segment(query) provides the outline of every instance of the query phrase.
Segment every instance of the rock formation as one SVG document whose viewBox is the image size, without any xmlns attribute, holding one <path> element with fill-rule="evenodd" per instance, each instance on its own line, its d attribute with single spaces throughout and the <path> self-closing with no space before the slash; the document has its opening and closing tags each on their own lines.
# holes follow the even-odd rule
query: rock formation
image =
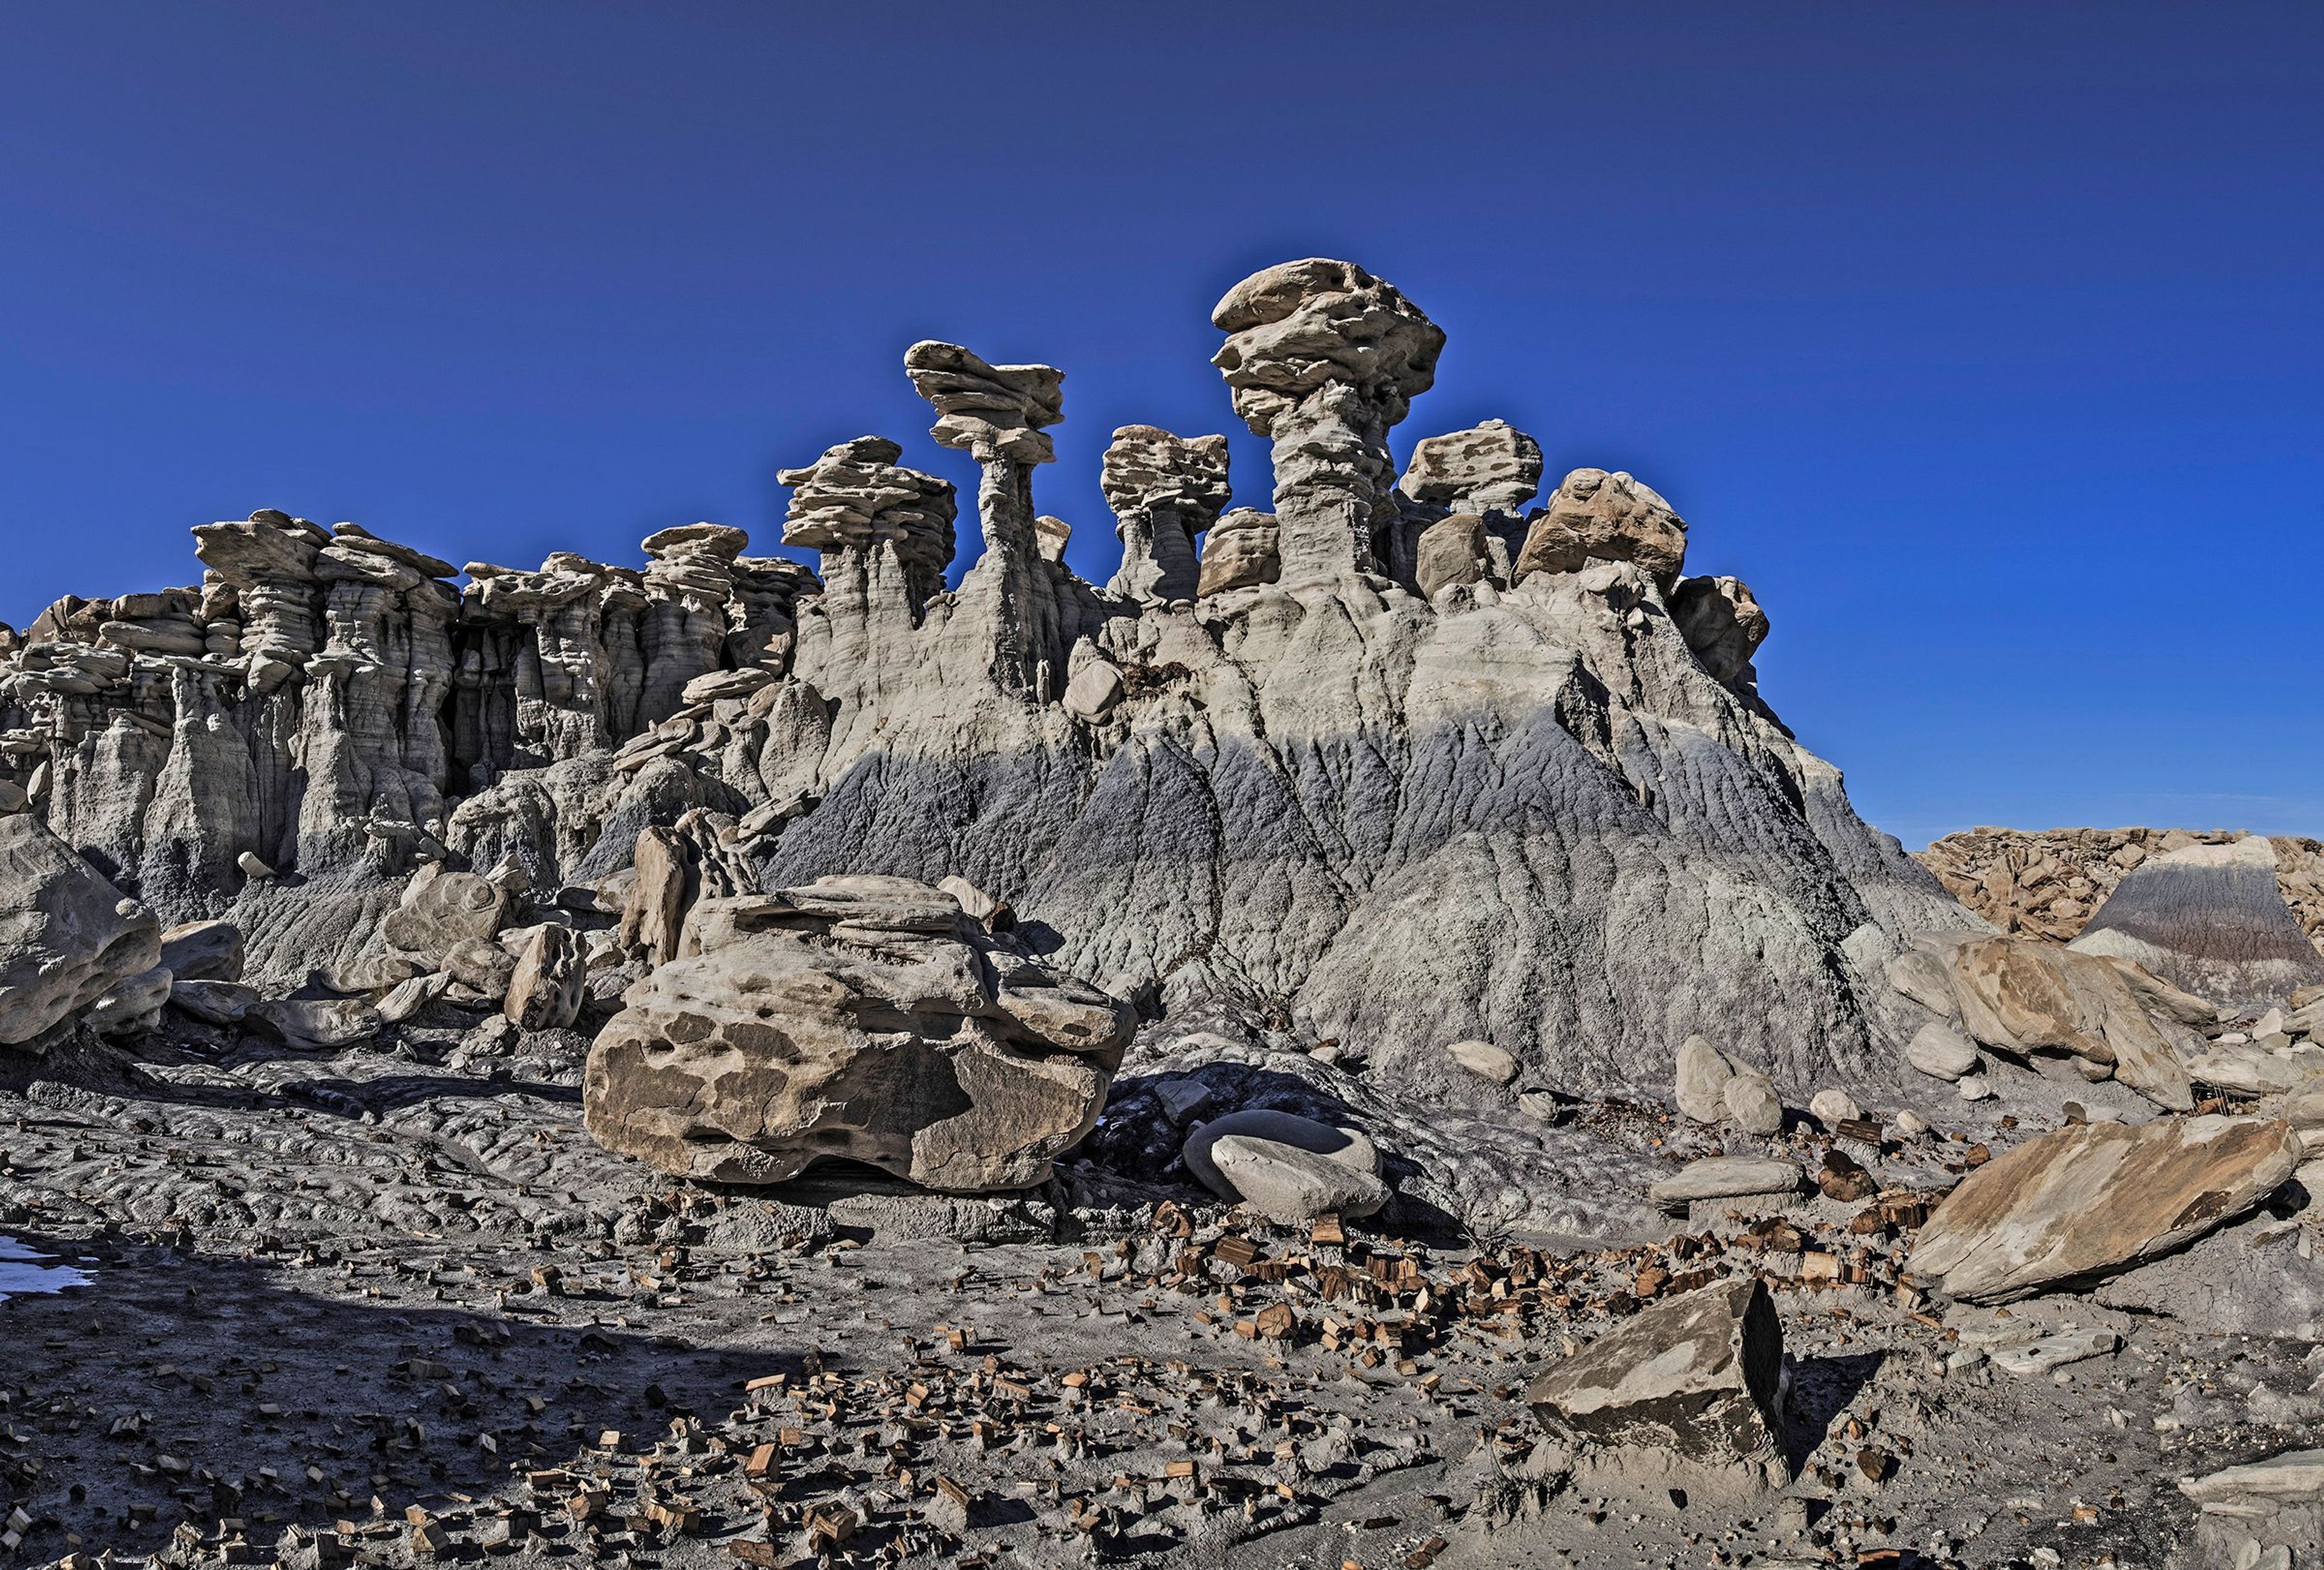
<svg viewBox="0 0 2324 1570">
<path fill-rule="evenodd" d="M 1230 337 L 1213 358 L 1232 392 L 1234 409 L 1254 433 L 1272 440 L 1282 581 L 1293 586 L 1349 583 L 1379 566 L 1381 535 L 1397 518 L 1393 491 L 1397 472 L 1387 448 L 1388 432 L 1407 414 L 1412 399 L 1431 387 L 1444 335 L 1397 289 L 1350 263 L 1313 258 L 1268 268 L 1237 285 L 1214 308 L 1212 321 Z"/>
<path fill-rule="evenodd" d="M 2196 845 L 2149 857 L 2126 874 L 2070 946 L 2075 950 L 2127 959 L 2177 986 L 2223 1002 L 2263 1005 L 2306 985 L 2324 983 L 2324 959 L 2286 905 L 2278 883 L 2274 849 L 2266 839 L 2248 837 L 2224 845 Z"/>
<path fill-rule="evenodd" d="M 1700 1029 L 1800 1099 L 1838 1070 L 1894 1074 L 1917 1021 L 1894 1012 L 1883 970 L 1917 932 L 1964 924 L 1932 881 L 1849 810 L 1836 771 L 1798 747 L 1758 700 L 1748 663 L 1765 619 L 1740 584 L 1682 577 L 1685 531 L 1665 503 L 1628 475 L 1577 470 L 1537 509 L 1538 444 L 1498 421 L 1419 443 L 1399 488 L 1386 439 L 1432 378 L 1441 335 L 1401 292 L 1348 263 L 1300 262 L 1255 274 L 1220 304 L 1221 365 L 1238 414 L 1276 443 L 1276 512 L 1227 511 L 1222 445 L 1125 427 L 1106 465 L 1125 550 L 1111 589 L 1084 582 L 1063 562 L 1029 490 L 1062 410 L 1059 373 L 923 342 L 906 359 L 944 442 L 981 465 L 977 558 L 948 589 L 953 494 L 882 438 L 859 438 L 795 470 L 786 542 L 818 552 L 820 571 L 748 553 L 740 530 L 688 523 L 653 535 L 641 568 L 556 554 L 533 571 L 473 563 L 456 591 L 449 564 L 346 525 L 328 530 L 274 511 L 195 531 L 211 576 L 198 587 L 52 606 L 0 666 L 0 762 L 37 817 L 167 921 L 227 916 L 247 935 L 253 979 L 287 982 L 369 952 L 417 868 L 520 866 L 541 906 L 593 901 L 648 840 L 691 814 L 688 872 L 740 892 L 858 873 L 967 881 L 1056 942 L 1063 968 L 1166 1014 L 1215 1001 L 1343 1042 L 1401 1094 L 1483 1088 L 1442 1044 L 1480 1041 L 1563 1088 L 1662 1087 L 1677 1042 Z M 1199 568 L 1178 547 L 1209 522 Z"/>
<path fill-rule="evenodd" d="M 1122 564 L 1109 586 L 1113 592 L 1142 603 L 1166 603 L 1195 597 L 1200 570 L 1194 540 L 1213 525 L 1229 498 L 1227 444 L 1223 436 L 1184 439 L 1152 426 L 1127 426 L 1117 429 L 1104 455 L 1102 479 L 1104 494 L 1115 515 L 1123 550 Z"/>
<path fill-rule="evenodd" d="M 831 878 L 766 896 L 707 902 L 689 917 L 688 956 L 663 965 L 631 992 L 592 1049 L 584 1090 L 588 1128 L 605 1145 L 682 1177 L 744 1183 L 779 1183 L 820 1159 L 843 1156 L 884 1168 L 936 1190 L 1028 1187 L 1048 1178 L 1051 1161 L 1093 1125 L 1130 1034 L 1131 1014 L 1113 999 L 1047 969 L 970 920 L 949 894 L 904 879 Z"/>
</svg>

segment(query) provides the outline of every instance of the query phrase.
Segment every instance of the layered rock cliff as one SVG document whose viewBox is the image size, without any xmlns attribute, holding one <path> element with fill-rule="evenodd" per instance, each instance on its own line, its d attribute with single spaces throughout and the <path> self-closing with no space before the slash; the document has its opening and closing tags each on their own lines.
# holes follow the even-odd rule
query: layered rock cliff
<svg viewBox="0 0 2324 1570">
<path fill-rule="evenodd" d="M 167 921 L 231 912 L 250 940 L 253 973 L 291 977 L 364 951 L 415 865 L 505 866 L 583 902 L 628 868 L 643 829 L 686 821 L 706 855 L 766 890 L 837 873 L 964 878 L 1010 905 L 1035 951 L 1157 1013 L 1226 1003 L 1367 1059 L 1375 1076 L 1414 1090 L 1458 1082 L 1446 1044 L 1487 1039 L 1548 1084 L 1601 1092 L 1665 1085 L 1678 1041 L 1704 1031 L 1789 1085 L 1892 1072 L 1898 1055 L 1883 967 L 1916 932 L 1973 923 L 1929 875 L 1849 808 L 1837 771 L 1800 747 L 1761 699 L 1751 661 L 1769 621 L 1741 582 L 1684 576 L 1687 528 L 1669 503 L 1630 475 L 1577 469 L 1540 503 L 1540 447 L 1500 421 L 1419 442 L 1400 480 L 1388 439 L 1431 383 L 1443 336 L 1402 292 L 1346 262 L 1301 261 L 1240 283 L 1213 313 L 1233 411 L 1274 444 L 1274 512 L 1231 511 L 1224 442 L 1136 425 L 1117 431 L 1103 477 L 1124 557 L 1102 587 L 1061 560 L 1066 525 L 1038 512 L 1033 480 L 1065 407 L 1058 369 L 990 364 L 959 345 L 914 344 L 905 367 L 938 414 L 932 436 L 979 463 L 976 559 L 948 587 L 958 498 L 890 439 L 867 435 L 781 476 L 793 495 L 783 543 L 816 561 L 749 555 L 742 531 L 702 522 L 654 534 L 641 568 L 557 553 L 534 570 L 442 561 L 342 522 L 330 530 L 277 511 L 196 529 L 198 585 L 54 605 L 0 651 L 0 806 L 19 802 Z"/>
</svg>

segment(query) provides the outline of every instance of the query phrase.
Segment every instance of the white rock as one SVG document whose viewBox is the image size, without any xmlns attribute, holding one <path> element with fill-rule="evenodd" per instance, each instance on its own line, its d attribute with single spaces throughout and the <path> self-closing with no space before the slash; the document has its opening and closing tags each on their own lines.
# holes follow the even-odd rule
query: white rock
<svg viewBox="0 0 2324 1570">
<path fill-rule="evenodd" d="M 1704 1038 L 1699 1035 L 1688 1037 L 1678 1050 L 1674 1074 L 1674 1097 L 1683 1114 L 1698 1123 L 1717 1123 L 1729 1115 L 1724 1098 L 1725 1087 L 1735 1073 L 1731 1064 Z"/>
<path fill-rule="evenodd" d="M 1747 1157 L 1711 1157 L 1691 1162 L 1676 1175 L 1650 1184 L 1647 1196 L 1661 1206 L 1682 1208 L 1696 1200 L 1796 1192 L 1802 1180 L 1803 1168 L 1796 1162 L 1775 1159 Z"/>
<path fill-rule="evenodd" d="M 268 879 L 277 875 L 275 870 L 254 853 L 243 852 L 236 857 L 236 864 L 247 878 L 254 880 Z"/>
<path fill-rule="evenodd" d="M 1213 1141 L 1209 1152 L 1214 1168 L 1246 1204 L 1275 1222 L 1288 1224 L 1304 1223 L 1327 1212 L 1350 1216 L 1369 1216 L 1383 1207 L 1390 1195 L 1385 1184 L 1371 1174 L 1289 1143 L 1230 1133 Z"/>
<path fill-rule="evenodd" d="M 1516 1078 L 1519 1069 L 1517 1060 L 1506 1050 L 1482 1039 L 1466 1039 L 1453 1043 L 1446 1048 L 1449 1056 L 1468 1071 L 1494 1084 L 1506 1085 Z"/>
<path fill-rule="evenodd" d="M 1110 661 L 1096 659 L 1084 666 L 1067 684 L 1064 697 L 1064 706 L 1067 713 L 1083 720 L 1096 721 L 1110 714 L 1121 701 L 1125 689 L 1121 670 Z"/>
<path fill-rule="evenodd" d="M 2200 1478 L 2181 1478 L 2178 1487 L 2207 1513 L 2227 1515 L 2272 1515 L 2276 1506 L 2286 1503 L 2324 1501 L 2324 1448 L 2286 1452 L 2243 1465 L 2232 1466 Z"/>
<path fill-rule="evenodd" d="M 1984 1075 L 1969 1075 L 1957 1081 L 1957 1092 L 1961 1100 L 1973 1102 L 1989 1098 L 1997 1093 L 1989 1081 Z"/>
<path fill-rule="evenodd" d="M 1926 1133 L 1930 1125 L 1917 1113 L 1908 1109 L 1897 1112 L 1893 1123 L 1898 1131 L 1908 1138 L 1917 1138 Z"/>
<path fill-rule="evenodd" d="M 1784 1113 L 1767 1076 L 1754 1070 L 1738 1070 L 1723 1088 L 1723 1099 L 1729 1116 L 1745 1133 L 1765 1138 L 1782 1132 Z"/>
<path fill-rule="evenodd" d="M 1377 1175 L 1380 1168 L 1380 1155 L 1376 1144 L 1360 1131 L 1277 1111 L 1256 1109 L 1232 1113 L 1197 1126 L 1187 1137 L 1180 1154 L 1189 1171 L 1211 1191 L 1231 1202 L 1243 1196 L 1213 1163 L 1210 1153 L 1218 1140 L 1232 1135 L 1293 1145 L 1365 1173 Z"/>
<path fill-rule="evenodd" d="M 1864 1113 L 1858 1103 L 1844 1091 L 1835 1088 L 1828 1088 L 1816 1093 L 1810 1102 L 1809 1111 L 1819 1122 L 1831 1128 L 1842 1122 L 1860 1121 Z"/>
<path fill-rule="evenodd" d="M 1979 1057 L 1978 1048 L 1959 1028 L 1948 1022 L 1939 1021 L 1925 1025 L 1914 1036 L 1905 1051 L 1908 1064 L 1927 1076 L 1954 1082 L 1976 1070 Z"/>
<path fill-rule="evenodd" d="M 2009 1372 L 2023 1375 L 2043 1374 L 2068 1364 L 2112 1353 L 2120 1345 L 2120 1337 L 2108 1329 L 2094 1328 L 2063 1331 L 2045 1335 L 2025 1344 L 1997 1350 L 1992 1354 L 1995 1366 Z"/>
</svg>

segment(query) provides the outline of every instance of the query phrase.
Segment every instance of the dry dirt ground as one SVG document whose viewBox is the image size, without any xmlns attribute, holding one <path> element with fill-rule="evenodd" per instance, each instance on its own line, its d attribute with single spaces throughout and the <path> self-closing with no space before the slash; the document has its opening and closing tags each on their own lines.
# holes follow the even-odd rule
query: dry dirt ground
<svg viewBox="0 0 2324 1570">
<path fill-rule="evenodd" d="M 1895 1275 L 1914 1214 L 1904 1192 L 1947 1183 L 1960 1145 L 1880 1152 L 1886 1200 L 1803 1204 L 1785 1218 L 1696 1214 L 1655 1236 L 1527 1243 L 1274 1229 L 1181 1188 L 1080 1166 L 1020 1199 L 945 1201 L 856 1169 L 825 1170 L 773 1197 L 682 1188 L 596 1150 L 577 1128 L 578 1037 L 486 1041 L 449 1032 L 381 1052 L 298 1058 L 198 1044 L 95 1091 L 44 1082 L 0 1094 L 0 1232 L 86 1270 L 89 1285 L 0 1302 L 0 1564 L 156 1555 L 177 1564 L 397 1565 L 472 1560 L 658 1565 L 1140 1564 L 1171 1565 L 2163 1565 L 2190 1530 L 2178 1477 L 2319 1441 L 2319 1362 L 2303 1344 L 2204 1335 L 2061 1297 L 1998 1316 L 1925 1302 Z M 1745 1271 L 1768 1279 L 1784 1317 L 1794 1487 L 1746 1500 L 1582 1497 L 1565 1486 L 1521 1399 L 1530 1373 L 1656 1298 Z M 2121 1350 L 2041 1377 L 1998 1372 L 1978 1349 L 2027 1324 L 2113 1327 Z M 1646 1175 L 1682 1140 L 1648 1110 L 1578 1107 Z"/>
</svg>

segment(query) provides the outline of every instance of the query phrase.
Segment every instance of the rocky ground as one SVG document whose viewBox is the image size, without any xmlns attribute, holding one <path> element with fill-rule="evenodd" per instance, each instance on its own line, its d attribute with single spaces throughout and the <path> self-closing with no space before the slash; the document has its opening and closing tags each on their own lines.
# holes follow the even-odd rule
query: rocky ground
<svg viewBox="0 0 2324 1570">
<path fill-rule="evenodd" d="M 1633 1189 L 1721 1148 L 1817 1161 L 1837 1145 L 1877 1174 L 1863 1199 L 1694 1205 L 1692 1214 L 1618 1236 L 1487 1243 L 1365 1226 L 1276 1227 L 1190 1185 L 1153 1184 L 1082 1161 L 1028 1196 L 945 1199 L 844 1166 L 763 1196 L 670 1182 L 599 1151 L 579 1130 L 577 1037 L 410 1030 L 395 1048 L 315 1057 L 198 1039 L 103 1091 L 39 1082 L 0 1101 L 1 1225 L 31 1246 L 81 1262 L 89 1286 L 7 1300 L 0 1461 L 14 1562 L 159 1553 L 173 1563 L 400 1563 L 476 1557 L 646 1565 L 1139 1562 L 1165 1565 L 2163 1564 L 2193 1536 L 2196 1509 L 2176 1480 L 2318 1441 L 2324 1364 L 2305 1342 L 2213 1334 L 2065 1296 L 1997 1309 L 1940 1305 L 1899 1271 L 1925 1201 L 2030 1124 L 1838 1140 L 1795 1113 L 1783 1135 L 1751 1141 L 1649 1107 L 1575 1103 L 1562 1114 L 1612 1155 Z M 1768 1281 L 1782 1319 L 1790 1488 L 1737 1500 L 1575 1492 L 1523 1393 L 1542 1366 L 1693 1288 L 1746 1274 Z M 2119 1344 L 2054 1370 L 2005 1371 L 2008 1348 L 2068 1325 Z"/>
</svg>

